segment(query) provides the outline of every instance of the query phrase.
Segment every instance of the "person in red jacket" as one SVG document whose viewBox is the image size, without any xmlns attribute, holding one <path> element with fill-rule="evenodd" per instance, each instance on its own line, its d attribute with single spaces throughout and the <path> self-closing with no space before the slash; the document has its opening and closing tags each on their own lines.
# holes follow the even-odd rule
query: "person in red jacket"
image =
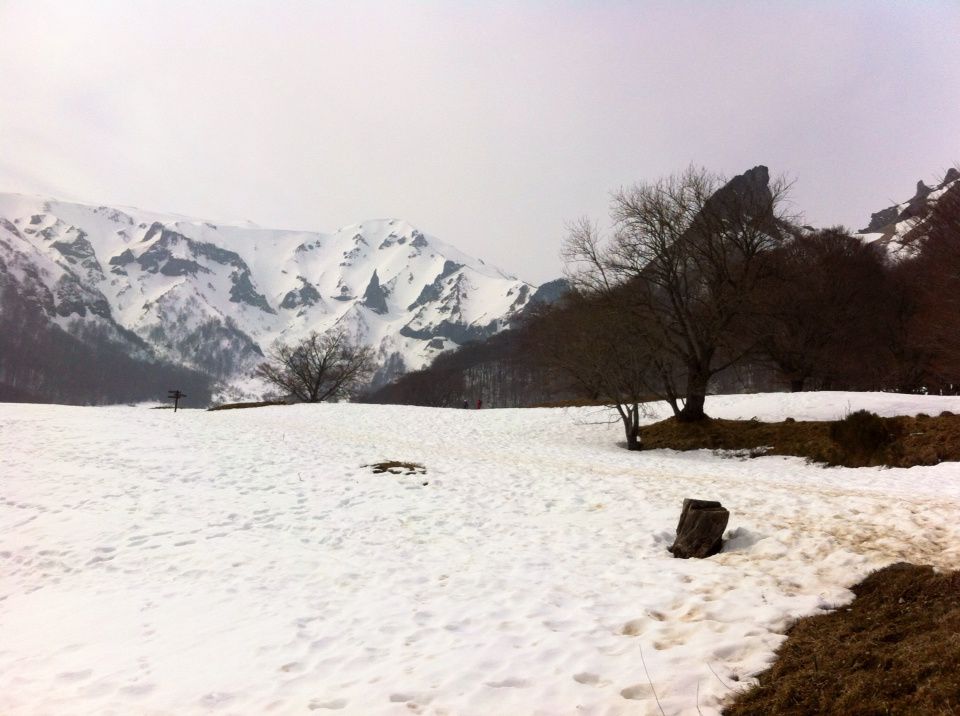
<svg viewBox="0 0 960 716">
<path fill-rule="evenodd" d="M 476 408 L 479 409 L 483 408 L 482 407 L 482 399 L 478 399 L 476 404 Z"/>
</svg>

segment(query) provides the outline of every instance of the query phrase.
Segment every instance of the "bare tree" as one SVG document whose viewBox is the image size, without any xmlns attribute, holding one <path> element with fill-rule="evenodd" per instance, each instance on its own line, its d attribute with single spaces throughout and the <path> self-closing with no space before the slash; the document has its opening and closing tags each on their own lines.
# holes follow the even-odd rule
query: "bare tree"
<svg viewBox="0 0 960 716">
<path fill-rule="evenodd" d="M 587 298 L 574 294 L 565 298 L 561 306 L 550 308 L 529 325 L 530 342 L 541 365 L 556 376 L 570 393 L 604 403 L 615 408 L 623 425 L 628 449 L 638 451 L 641 447 L 639 431 L 644 402 L 650 398 L 651 373 L 656 367 L 638 332 L 629 330 L 618 310 L 615 302 L 604 297 Z"/>
<path fill-rule="evenodd" d="M 905 308 L 898 334 L 889 342 L 895 351 L 900 372 L 899 389 L 914 390 L 939 390 L 954 393 L 960 390 L 960 181 L 953 181 L 927 213 L 913 221 L 909 232 L 919 249 L 918 254 L 896 268 L 901 287 L 901 308 Z M 948 177 L 957 175 L 952 169 Z"/>
<path fill-rule="evenodd" d="M 350 397 L 370 379 L 374 368 L 373 351 L 369 346 L 360 345 L 351 339 L 343 328 L 335 328 L 322 334 L 314 332 L 296 344 L 277 343 L 272 350 L 269 360 L 258 366 L 255 374 L 301 402 L 318 402 Z"/>
<path fill-rule="evenodd" d="M 818 379 L 820 386 L 840 386 L 859 389 L 877 388 L 886 369 L 883 361 L 885 330 L 891 309 L 891 288 L 885 253 L 877 244 L 865 243 L 839 227 L 798 235 L 785 242 L 774 253 L 776 271 L 759 294 L 755 320 L 749 333 L 757 341 L 759 354 L 767 359 L 789 383 L 792 391 L 802 391 L 809 379 Z"/>
<path fill-rule="evenodd" d="M 736 340 L 738 323 L 746 318 L 755 304 L 755 295 L 769 269 L 767 254 L 782 240 L 785 223 L 782 209 L 789 186 L 783 179 L 770 182 L 767 168 L 759 166 L 729 181 L 693 166 L 680 174 L 623 189 L 613 194 L 612 215 L 614 229 L 609 241 L 602 240 L 595 226 L 586 220 L 572 225 L 563 251 L 573 283 L 589 295 L 607 295 L 624 290 L 630 301 L 619 301 L 626 310 L 622 319 L 641 332 L 662 365 L 661 388 L 675 396 L 671 402 L 678 420 L 693 421 L 703 418 L 705 398 L 711 376 L 740 359 L 749 348 Z"/>
</svg>

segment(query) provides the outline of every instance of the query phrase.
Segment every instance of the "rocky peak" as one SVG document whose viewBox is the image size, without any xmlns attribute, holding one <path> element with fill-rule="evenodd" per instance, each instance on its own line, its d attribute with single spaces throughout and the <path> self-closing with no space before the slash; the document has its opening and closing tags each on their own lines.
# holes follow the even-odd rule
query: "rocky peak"
<svg viewBox="0 0 960 716">
<path fill-rule="evenodd" d="M 379 315 L 387 313 L 388 309 L 386 301 L 387 295 L 385 289 L 381 286 L 376 269 L 375 269 L 368 284 L 363 297 L 362 304 Z"/>
<path fill-rule="evenodd" d="M 859 231 L 869 241 L 873 241 L 885 247 L 892 257 L 911 256 L 916 250 L 918 242 L 923 240 L 923 232 L 918 227 L 945 191 L 953 191 L 960 183 L 960 171 L 956 168 L 952 168 L 946 172 L 942 182 L 934 187 L 929 186 L 923 181 L 918 181 L 913 196 L 909 199 L 871 214 L 871 219 L 868 225 Z"/>
</svg>

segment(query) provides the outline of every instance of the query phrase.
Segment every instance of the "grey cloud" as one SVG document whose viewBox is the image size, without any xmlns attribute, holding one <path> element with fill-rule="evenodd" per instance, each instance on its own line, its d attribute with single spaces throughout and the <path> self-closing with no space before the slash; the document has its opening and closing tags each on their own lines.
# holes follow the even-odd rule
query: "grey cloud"
<svg viewBox="0 0 960 716">
<path fill-rule="evenodd" d="M 220 220 L 250 219 L 262 225 L 327 230 L 368 218 L 396 216 L 532 281 L 548 280 L 561 272 L 558 251 L 565 221 L 583 214 L 603 218 L 611 188 L 679 170 L 691 161 L 731 175 L 761 162 L 797 178 L 793 199 L 813 223 L 859 225 L 887 200 L 905 198 L 918 178 L 937 174 L 958 159 L 960 64 L 954 46 L 960 7 L 954 3 L 705 3 L 506 3 L 106 2 L 14 2 L 0 4 L 0 61 L 7 99 L 0 106 L 0 190 L 50 193 L 100 203 L 120 203 Z"/>
</svg>

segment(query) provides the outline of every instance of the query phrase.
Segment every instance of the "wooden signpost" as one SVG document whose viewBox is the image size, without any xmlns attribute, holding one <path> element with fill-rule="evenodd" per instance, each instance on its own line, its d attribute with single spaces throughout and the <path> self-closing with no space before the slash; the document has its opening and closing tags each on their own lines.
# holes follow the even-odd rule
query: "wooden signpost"
<svg viewBox="0 0 960 716">
<path fill-rule="evenodd" d="M 168 390 L 168 398 L 174 400 L 174 412 L 177 411 L 180 399 L 188 397 L 179 390 Z"/>
</svg>

